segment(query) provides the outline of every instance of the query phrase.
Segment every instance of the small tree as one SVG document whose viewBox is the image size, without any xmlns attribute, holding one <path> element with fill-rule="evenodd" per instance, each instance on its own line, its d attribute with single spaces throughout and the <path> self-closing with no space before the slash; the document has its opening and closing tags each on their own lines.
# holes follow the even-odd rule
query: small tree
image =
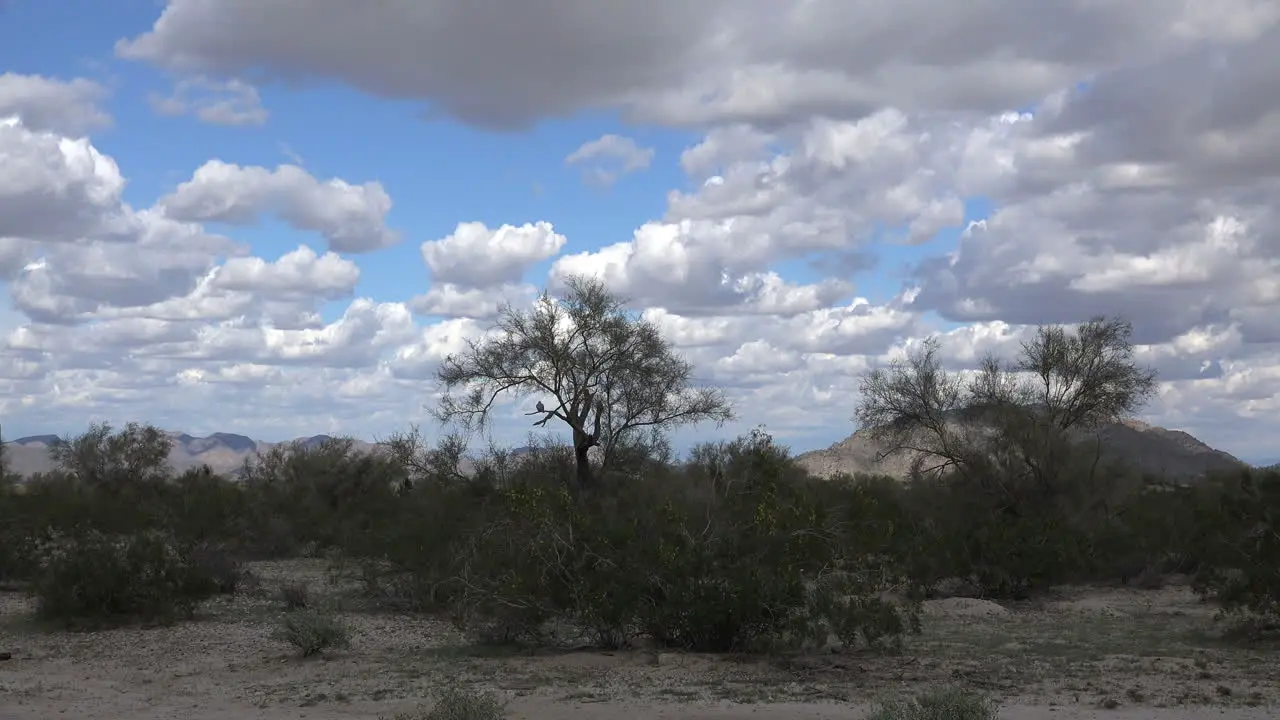
<svg viewBox="0 0 1280 720">
<path fill-rule="evenodd" d="M 156 427 L 131 422 L 115 434 L 108 423 L 93 424 L 88 431 L 74 438 L 64 439 L 49 447 L 49 454 L 58 469 L 88 487 L 109 492 L 118 492 L 135 483 L 144 484 L 162 482 L 169 477 L 168 457 L 172 446 L 172 440 Z"/>
<path fill-rule="evenodd" d="M 575 276 L 567 279 L 567 293 L 558 302 L 545 293 L 531 311 L 518 311 L 508 304 L 502 309 L 493 337 L 468 343 L 467 351 L 446 358 L 437 376 L 447 390 L 436 415 L 444 422 L 458 422 L 468 429 L 483 427 L 498 396 L 509 391 L 520 396 L 541 395 L 551 402 L 538 401 L 530 415 L 540 415 L 536 427 L 556 418 L 571 428 L 578 490 L 592 486 L 595 478 L 588 454 L 593 447 L 601 448 L 602 468 L 607 468 L 619 448 L 636 443 L 644 432 L 708 420 L 723 422 L 732 417 L 730 407 L 720 390 L 691 387 L 692 365 L 678 356 L 653 324 L 626 312 L 624 299 L 608 291 L 600 280 Z"/>
<path fill-rule="evenodd" d="M 1134 364 L 1131 325 L 1123 320 L 1097 317 L 1078 326 L 1072 334 L 1059 327 L 1040 327 L 1033 340 L 1023 343 L 1018 360 L 1007 368 L 989 354 L 970 383 L 940 367 L 937 338 L 927 339 L 921 350 L 893 363 L 888 370 L 874 369 L 861 382 L 862 401 L 854 417 L 861 427 L 868 428 L 873 438 L 885 444 L 883 455 L 906 451 L 918 454 L 913 468 L 917 473 L 950 469 L 970 478 L 997 482 L 1009 502 L 1017 503 L 1016 490 L 1030 480 L 1041 498 L 1058 492 L 1071 447 L 1083 431 L 1091 431 L 1134 413 L 1154 392 L 1155 372 Z M 1100 454 L 1100 447 L 1089 473 L 1093 476 Z"/>
</svg>

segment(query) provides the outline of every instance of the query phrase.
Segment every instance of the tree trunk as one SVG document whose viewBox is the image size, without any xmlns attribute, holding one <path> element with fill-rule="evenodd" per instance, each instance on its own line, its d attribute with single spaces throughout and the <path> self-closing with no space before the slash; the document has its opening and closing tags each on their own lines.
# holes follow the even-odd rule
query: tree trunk
<svg viewBox="0 0 1280 720">
<path fill-rule="evenodd" d="M 576 479 L 577 489 L 581 491 L 589 489 L 593 484 L 594 480 L 589 460 L 589 446 L 583 446 L 575 447 L 576 465 Z"/>
<path fill-rule="evenodd" d="M 591 437 L 575 428 L 573 433 L 574 437 L 574 446 L 576 465 L 575 479 L 576 485 L 575 489 L 579 492 L 588 490 L 594 485 L 594 479 L 589 459 L 589 451 L 592 446 Z"/>
</svg>

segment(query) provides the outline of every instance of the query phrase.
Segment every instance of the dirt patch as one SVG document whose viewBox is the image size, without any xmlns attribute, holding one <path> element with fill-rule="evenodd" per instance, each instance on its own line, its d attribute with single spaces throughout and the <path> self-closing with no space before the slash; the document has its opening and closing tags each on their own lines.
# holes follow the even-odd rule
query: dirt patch
<svg viewBox="0 0 1280 720">
<path fill-rule="evenodd" d="M 470 647 L 449 624 L 417 616 L 369 611 L 354 599 L 358 584 L 350 577 L 330 579 L 320 561 L 256 564 L 265 591 L 255 596 L 210 601 L 197 620 L 166 628 L 131 628 L 81 634 L 38 632 L 23 620 L 33 607 L 29 599 L 14 593 L 0 594 L 0 649 L 13 657 L 0 663 L 0 716 L 22 720 L 52 717 L 137 720 L 181 717 L 195 720 L 372 718 L 418 707 L 440 686 L 462 684 L 495 691 L 510 699 L 513 716 L 540 720 L 569 716 L 608 719 L 687 718 L 858 717 L 873 701 L 888 694 L 952 684 L 982 691 L 1005 703 L 1007 718 L 1189 718 L 1207 715 L 1241 720 L 1276 716 L 1270 704 L 1280 697 L 1280 658 L 1273 648 L 1239 648 L 1215 639 L 1214 615 L 1184 588 L 1143 591 L 1097 588 L 1063 588 L 1041 602 L 1007 606 L 962 597 L 927 602 L 922 636 L 909 638 L 902 653 L 873 652 L 766 657 L 740 657 L 649 651 L 603 652 L 516 652 Z M 300 661 L 270 635 L 282 609 L 270 591 L 284 581 L 309 580 L 318 601 L 338 603 L 352 632 L 352 648 L 328 660 Z"/>
<path fill-rule="evenodd" d="M 925 601 L 922 605 L 922 613 L 926 616 L 945 618 L 975 617 L 990 618 L 1000 617 L 1009 614 L 1008 610 L 1002 606 L 992 601 L 972 598 L 955 597 L 943 599 Z"/>
</svg>

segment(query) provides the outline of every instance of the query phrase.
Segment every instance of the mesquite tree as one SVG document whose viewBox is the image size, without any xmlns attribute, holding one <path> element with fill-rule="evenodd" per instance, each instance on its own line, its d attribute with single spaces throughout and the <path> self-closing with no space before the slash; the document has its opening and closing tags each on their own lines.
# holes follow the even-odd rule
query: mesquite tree
<svg viewBox="0 0 1280 720">
<path fill-rule="evenodd" d="M 884 455 L 909 451 L 916 455 L 915 472 L 951 470 L 985 483 L 995 483 L 1009 502 L 1022 490 L 1046 498 L 1062 492 L 1066 483 L 1063 473 L 1073 447 L 1085 433 L 1133 414 L 1155 391 L 1155 371 L 1137 366 L 1133 358 L 1132 327 L 1126 320 L 1097 317 L 1068 331 L 1056 326 L 1041 326 L 1032 340 L 1023 343 L 1017 361 L 1005 366 L 989 354 L 969 382 L 941 368 L 938 340 L 929 338 L 918 351 L 884 369 L 876 369 L 861 379 L 861 402 L 854 419 L 885 447 Z M 1092 482 L 1101 448 L 1095 448 L 1090 478 Z"/>
<path fill-rule="evenodd" d="M 619 449 L 636 442 L 646 433 L 661 432 L 673 426 L 711 420 L 722 423 L 733 416 L 721 390 L 691 386 L 692 365 L 677 355 L 655 325 L 626 310 L 624 299 L 610 292 L 598 279 L 575 276 L 567 278 L 564 296 L 555 300 L 545 292 L 531 310 L 518 310 L 507 304 L 501 311 L 494 333 L 485 339 L 469 342 L 466 351 L 447 357 L 437 374 L 446 391 L 436 415 L 443 421 L 458 423 L 469 430 L 485 425 L 496 399 L 504 393 L 540 398 L 529 415 L 541 416 L 533 425 L 544 426 L 555 418 L 570 427 L 576 464 L 576 491 L 591 487 L 597 478 L 589 457 L 592 447 L 600 450 L 602 470 L 607 468 Z"/>
</svg>

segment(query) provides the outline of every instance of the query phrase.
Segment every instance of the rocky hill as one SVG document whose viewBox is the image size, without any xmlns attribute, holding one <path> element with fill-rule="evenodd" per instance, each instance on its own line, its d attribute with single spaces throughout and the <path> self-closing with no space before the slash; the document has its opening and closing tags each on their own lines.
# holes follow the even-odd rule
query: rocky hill
<svg viewBox="0 0 1280 720">
<path fill-rule="evenodd" d="M 1151 425 L 1138 421 L 1125 421 L 1104 426 L 1100 431 L 1104 458 L 1115 458 L 1131 463 L 1149 475 L 1161 477 L 1170 482 L 1187 482 L 1212 472 L 1247 467 L 1246 463 L 1225 452 L 1214 449 L 1185 432 Z M 905 479 L 914 457 L 905 453 L 882 460 L 876 460 L 884 446 L 876 444 L 865 431 L 859 431 L 826 449 L 808 452 L 798 456 L 797 461 L 812 473 L 825 477 L 841 473 L 881 474 Z"/>
</svg>

